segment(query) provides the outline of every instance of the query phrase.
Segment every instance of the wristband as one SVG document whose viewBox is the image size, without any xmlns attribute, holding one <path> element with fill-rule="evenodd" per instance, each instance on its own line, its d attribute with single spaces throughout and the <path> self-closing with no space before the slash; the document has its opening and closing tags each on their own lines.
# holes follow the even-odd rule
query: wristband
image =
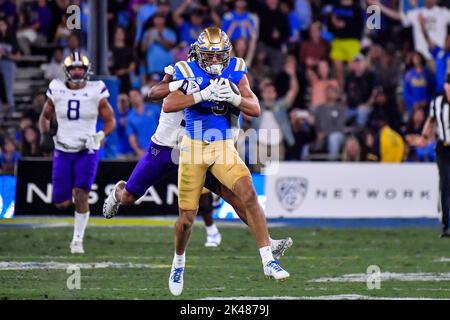
<svg viewBox="0 0 450 320">
<path fill-rule="evenodd" d="M 193 94 L 194 102 L 196 104 L 202 102 L 203 100 L 202 96 L 200 92 L 197 92 Z"/>
<path fill-rule="evenodd" d="M 235 94 L 233 97 L 232 102 L 231 102 L 235 107 L 239 107 L 241 103 L 242 99 L 241 95 L 239 95 Z"/>
</svg>

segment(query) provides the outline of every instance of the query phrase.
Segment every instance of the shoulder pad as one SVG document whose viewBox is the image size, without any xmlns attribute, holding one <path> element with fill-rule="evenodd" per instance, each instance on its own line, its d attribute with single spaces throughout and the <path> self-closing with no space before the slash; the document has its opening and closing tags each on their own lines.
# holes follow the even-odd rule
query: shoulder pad
<svg viewBox="0 0 450 320">
<path fill-rule="evenodd" d="M 245 61 L 242 58 L 236 57 L 235 56 L 236 62 L 235 66 L 234 71 L 238 71 L 245 72 L 246 70 L 246 65 Z"/>
<path fill-rule="evenodd" d="M 180 61 L 175 64 L 175 68 L 179 70 L 185 79 L 186 78 L 193 78 L 195 77 L 194 73 L 188 63 L 189 62 L 184 61 Z"/>
</svg>

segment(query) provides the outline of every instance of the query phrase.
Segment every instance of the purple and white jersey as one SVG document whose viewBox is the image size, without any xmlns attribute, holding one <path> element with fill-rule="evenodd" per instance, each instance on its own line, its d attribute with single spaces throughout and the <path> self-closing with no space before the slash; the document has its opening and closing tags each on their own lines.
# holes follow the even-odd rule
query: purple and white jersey
<svg viewBox="0 0 450 320">
<path fill-rule="evenodd" d="M 158 126 L 154 134 L 151 138 L 152 141 L 158 145 L 173 148 L 178 148 L 180 142 L 185 133 L 184 122 L 184 111 L 180 111 L 171 113 L 167 113 L 161 110 L 161 112 Z"/>
<path fill-rule="evenodd" d="M 92 135 L 96 133 L 96 127 L 99 110 L 99 103 L 101 99 L 109 97 L 109 92 L 103 81 L 87 81 L 84 88 L 75 90 L 69 89 L 63 81 L 56 79 L 51 82 L 47 91 L 47 97 L 54 103 L 58 127 L 57 133 L 54 138 L 55 142 L 55 149 L 67 152 L 78 152 L 85 149 L 85 143 L 88 135 Z"/>
</svg>

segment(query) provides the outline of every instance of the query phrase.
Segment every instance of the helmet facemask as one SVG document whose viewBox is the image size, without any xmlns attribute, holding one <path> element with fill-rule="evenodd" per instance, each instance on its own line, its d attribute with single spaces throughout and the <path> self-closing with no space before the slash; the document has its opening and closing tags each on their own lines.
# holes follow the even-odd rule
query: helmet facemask
<svg viewBox="0 0 450 320">
<path fill-rule="evenodd" d="M 197 57 L 197 52 L 196 48 L 197 46 L 196 42 L 192 44 L 191 44 L 189 48 L 188 57 L 188 61 L 191 61 L 198 60 Z"/>
<path fill-rule="evenodd" d="M 214 51 L 205 51 L 199 50 L 198 55 L 199 59 L 198 60 L 200 67 L 210 74 L 216 75 L 220 75 L 224 69 L 228 66 L 230 58 L 230 50 Z"/>
<path fill-rule="evenodd" d="M 82 84 L 88 80 L 91 74 L 91 65 L 87 57 L 83 56 L 78 52 L 74 52 L 64 59 L 63 68 L 67 81 L 76 84 Z M 83 68 L 84 72 L 81 76 L 76 76 L 72 75 L 70 71 L 77 67 Z"/>
<path fill-rule="evenodd" d="M 206 72 L 213 75 L 220 75 L 228 65 L 230 60 L 232 47 L 231 43 L 225 32 L 218 28 L 212 27 L 205 29 L 200 35 L 195 45 L 196 59 L 200 67 Z"/>
</svg>

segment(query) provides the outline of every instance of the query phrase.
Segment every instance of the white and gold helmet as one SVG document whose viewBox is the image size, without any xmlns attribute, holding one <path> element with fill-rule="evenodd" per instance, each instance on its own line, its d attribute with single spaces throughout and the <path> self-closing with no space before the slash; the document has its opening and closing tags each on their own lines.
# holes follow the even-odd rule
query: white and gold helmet
<svg viewBox="0 0 450 320">
<path fill-rule="evenodd" d="M 231 55 L 232 45 L 226 33 L 219 28 L 215 27 L 208 27 L 200 34 L 195 44 L 195 51 L 196 53 L 195 58 L 202 69 L 209 74 L 220 75 L 224 69 L 228 66 Z"/>
<path fill-rule="evenodd" d="M 70 55 L 65 58 L 63 64 L 63 69 L 67 79 L 67 81 L 77 84 L 83 83 L 88 80 L 91 73 L 91 64 L 89 60 L 86 56 L 82 54 L 78 51 L 73 51 Z M 70 70 L 76 67 L 80 67 L 84 69 L 83 75 L 75 76 L 70 73 Z"/>
</svg>

